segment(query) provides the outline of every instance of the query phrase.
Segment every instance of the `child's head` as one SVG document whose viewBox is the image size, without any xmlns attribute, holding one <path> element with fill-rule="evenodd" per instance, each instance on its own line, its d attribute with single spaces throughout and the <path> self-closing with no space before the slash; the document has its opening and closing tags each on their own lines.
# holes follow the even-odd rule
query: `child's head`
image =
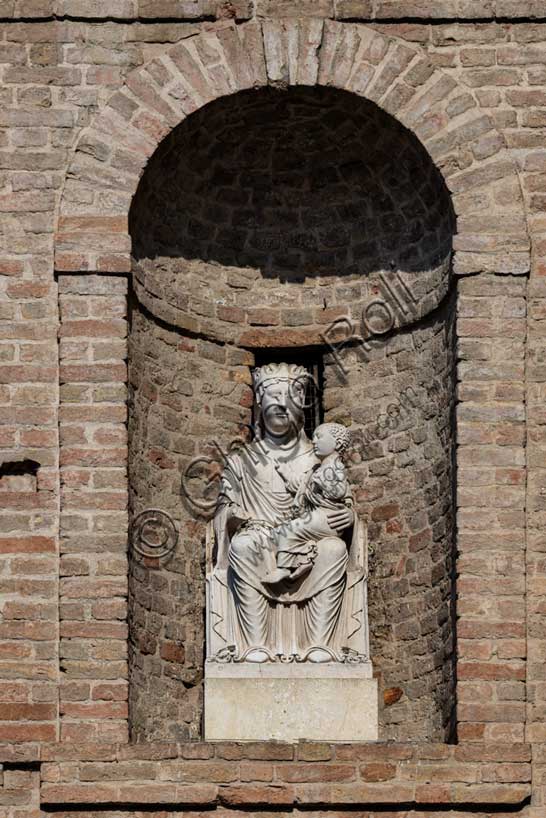
<svg viewBox="0 0 546 818">
<path fill-rule="evenodd" d="M 348 429 L 341 424 L 335 423 L 323 423 L 316 428 L 313 437 L 313 443 L 315 454 L 321 459 L 337 451 L 341 456 L 349 448 L 350 442 L 350 434 Z"/>
</svg>

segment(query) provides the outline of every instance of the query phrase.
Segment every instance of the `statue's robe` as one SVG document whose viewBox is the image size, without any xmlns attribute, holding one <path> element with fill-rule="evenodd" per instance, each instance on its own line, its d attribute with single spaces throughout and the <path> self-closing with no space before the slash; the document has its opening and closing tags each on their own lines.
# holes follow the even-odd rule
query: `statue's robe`
<svg viewBox="0 0 546 818">
<path fill-rule="evenodd" d="M 341 537 L 327 537 L 318 541 L 316 557 L 311 571 L 299 579 L 270 587 L 263 585 L 262 578 L 276 567 L 275 546 L 267 526 L 260 525 L 260 521 L 276 527 L 293 516 L 293 497 L 275 468 L 276 461 L 288 463 L 295 479 L 303 479 L 318 461 L 306 436 L 302 431 L 298 439 L 288 447 L 270 447 L 263 441 L 256 441 L 229 457 L 223 475 L 214 527 L 220 564 L 227 558 L 227 581 L 233 598 L 232 631 L 239 655 L 250 648 L 265 648 L 273 654 L 302 654 L 314 647 L 324 647 L 336 651 L 336 633 L 347 579 L 348 545 Z M 237 507 L 254 522 L 243 526 L 229 539 L 228 522 L 233 505 Z"/>
</svg>

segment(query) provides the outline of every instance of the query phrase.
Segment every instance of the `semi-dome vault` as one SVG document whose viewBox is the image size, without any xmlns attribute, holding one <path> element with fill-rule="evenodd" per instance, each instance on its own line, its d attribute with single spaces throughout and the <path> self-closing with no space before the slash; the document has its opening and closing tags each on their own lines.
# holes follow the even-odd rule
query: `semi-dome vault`
<svg viewBox="0 0 546 818">
<path fill-rule="evenodd" d="M 60 208 L 56 247 L 57 271 L 126 271 L 130 270 L 129 208 L 146 164 L 164 138 L 188 116 L 213 100 L 252 88 L 298 86 L 325 86 L 344 90 L 371 101 L 394 116 L 420 140 L 446 181 L 458 219 L 455 272 L 521 272 L 529 269 L 529 245 L 515 163 L 506 153 L 491 117 L 482 112 L 473 91 L 433 65 L 424 51 L 362 25 L 309 19 L 218 24 L 175 45 L 128 76 L 125 86 L 115 93 L 80 136 L 67 177 Z M 485 211 L 496 184 L 510 187 L 510 197 L 497 198 L 487 231 L 474 235 L 473 215 Z"/>
</svg>

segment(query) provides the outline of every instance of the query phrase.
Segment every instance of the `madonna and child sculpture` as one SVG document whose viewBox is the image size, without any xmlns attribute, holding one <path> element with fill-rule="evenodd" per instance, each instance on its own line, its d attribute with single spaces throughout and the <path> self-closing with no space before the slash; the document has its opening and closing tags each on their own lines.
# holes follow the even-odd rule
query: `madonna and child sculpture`
<svg viewBox="0 0 546 818">
<path fill-rule="evenodd" d="M 304 407 L 309 375 L 302 366 L 274 362 L 254 370 L 254 384 L 258 416 L 256 439 L 230 455 L 225 465 L 215 514 L 207 535 L 207 659 L 205 669 L 205 735 L 207 739 L 270 739 L 373 740 L 377 738 L 377 688 L 369 657 L 367 610 L 367 550 L 362 526 L 353 509 L 352 493 L 343 459 L 350 442 L 348 430 L 338 423 L 324 423 L 316 429 L 311 442 L 304 431 Z"/>
</svg>

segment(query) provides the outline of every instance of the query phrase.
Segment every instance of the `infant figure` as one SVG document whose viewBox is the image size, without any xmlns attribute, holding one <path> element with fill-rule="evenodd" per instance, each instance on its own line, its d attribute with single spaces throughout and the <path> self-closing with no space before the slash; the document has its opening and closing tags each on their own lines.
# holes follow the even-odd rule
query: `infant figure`
<svg viewBox="0 0 546 818">
<path fill-rule="evenodd" d="M 292 581 L 307 574 L 312 569 L 316 555 L 317 543 L 321 539 L 340 536 L 328 523 L 328 511 L 352 507 L 352 496 L 342 456 L 350 445 L 350 434 L 346 427 L 337 423 L 324 423 L 316 428 L 312 441 L 315 454 L 320 461 L 305 475 L 299 486 L 294 484 L 290 475 L 280 463 L 276 469 L 285 482 L 288 489 L 294 495 L 293 518 L 273 528 L 271 535 L 276 545 L 276 568 L 268 572 L 262 580 L 265 585 L 271 585 L 287 580 Z"/>
</svg>

